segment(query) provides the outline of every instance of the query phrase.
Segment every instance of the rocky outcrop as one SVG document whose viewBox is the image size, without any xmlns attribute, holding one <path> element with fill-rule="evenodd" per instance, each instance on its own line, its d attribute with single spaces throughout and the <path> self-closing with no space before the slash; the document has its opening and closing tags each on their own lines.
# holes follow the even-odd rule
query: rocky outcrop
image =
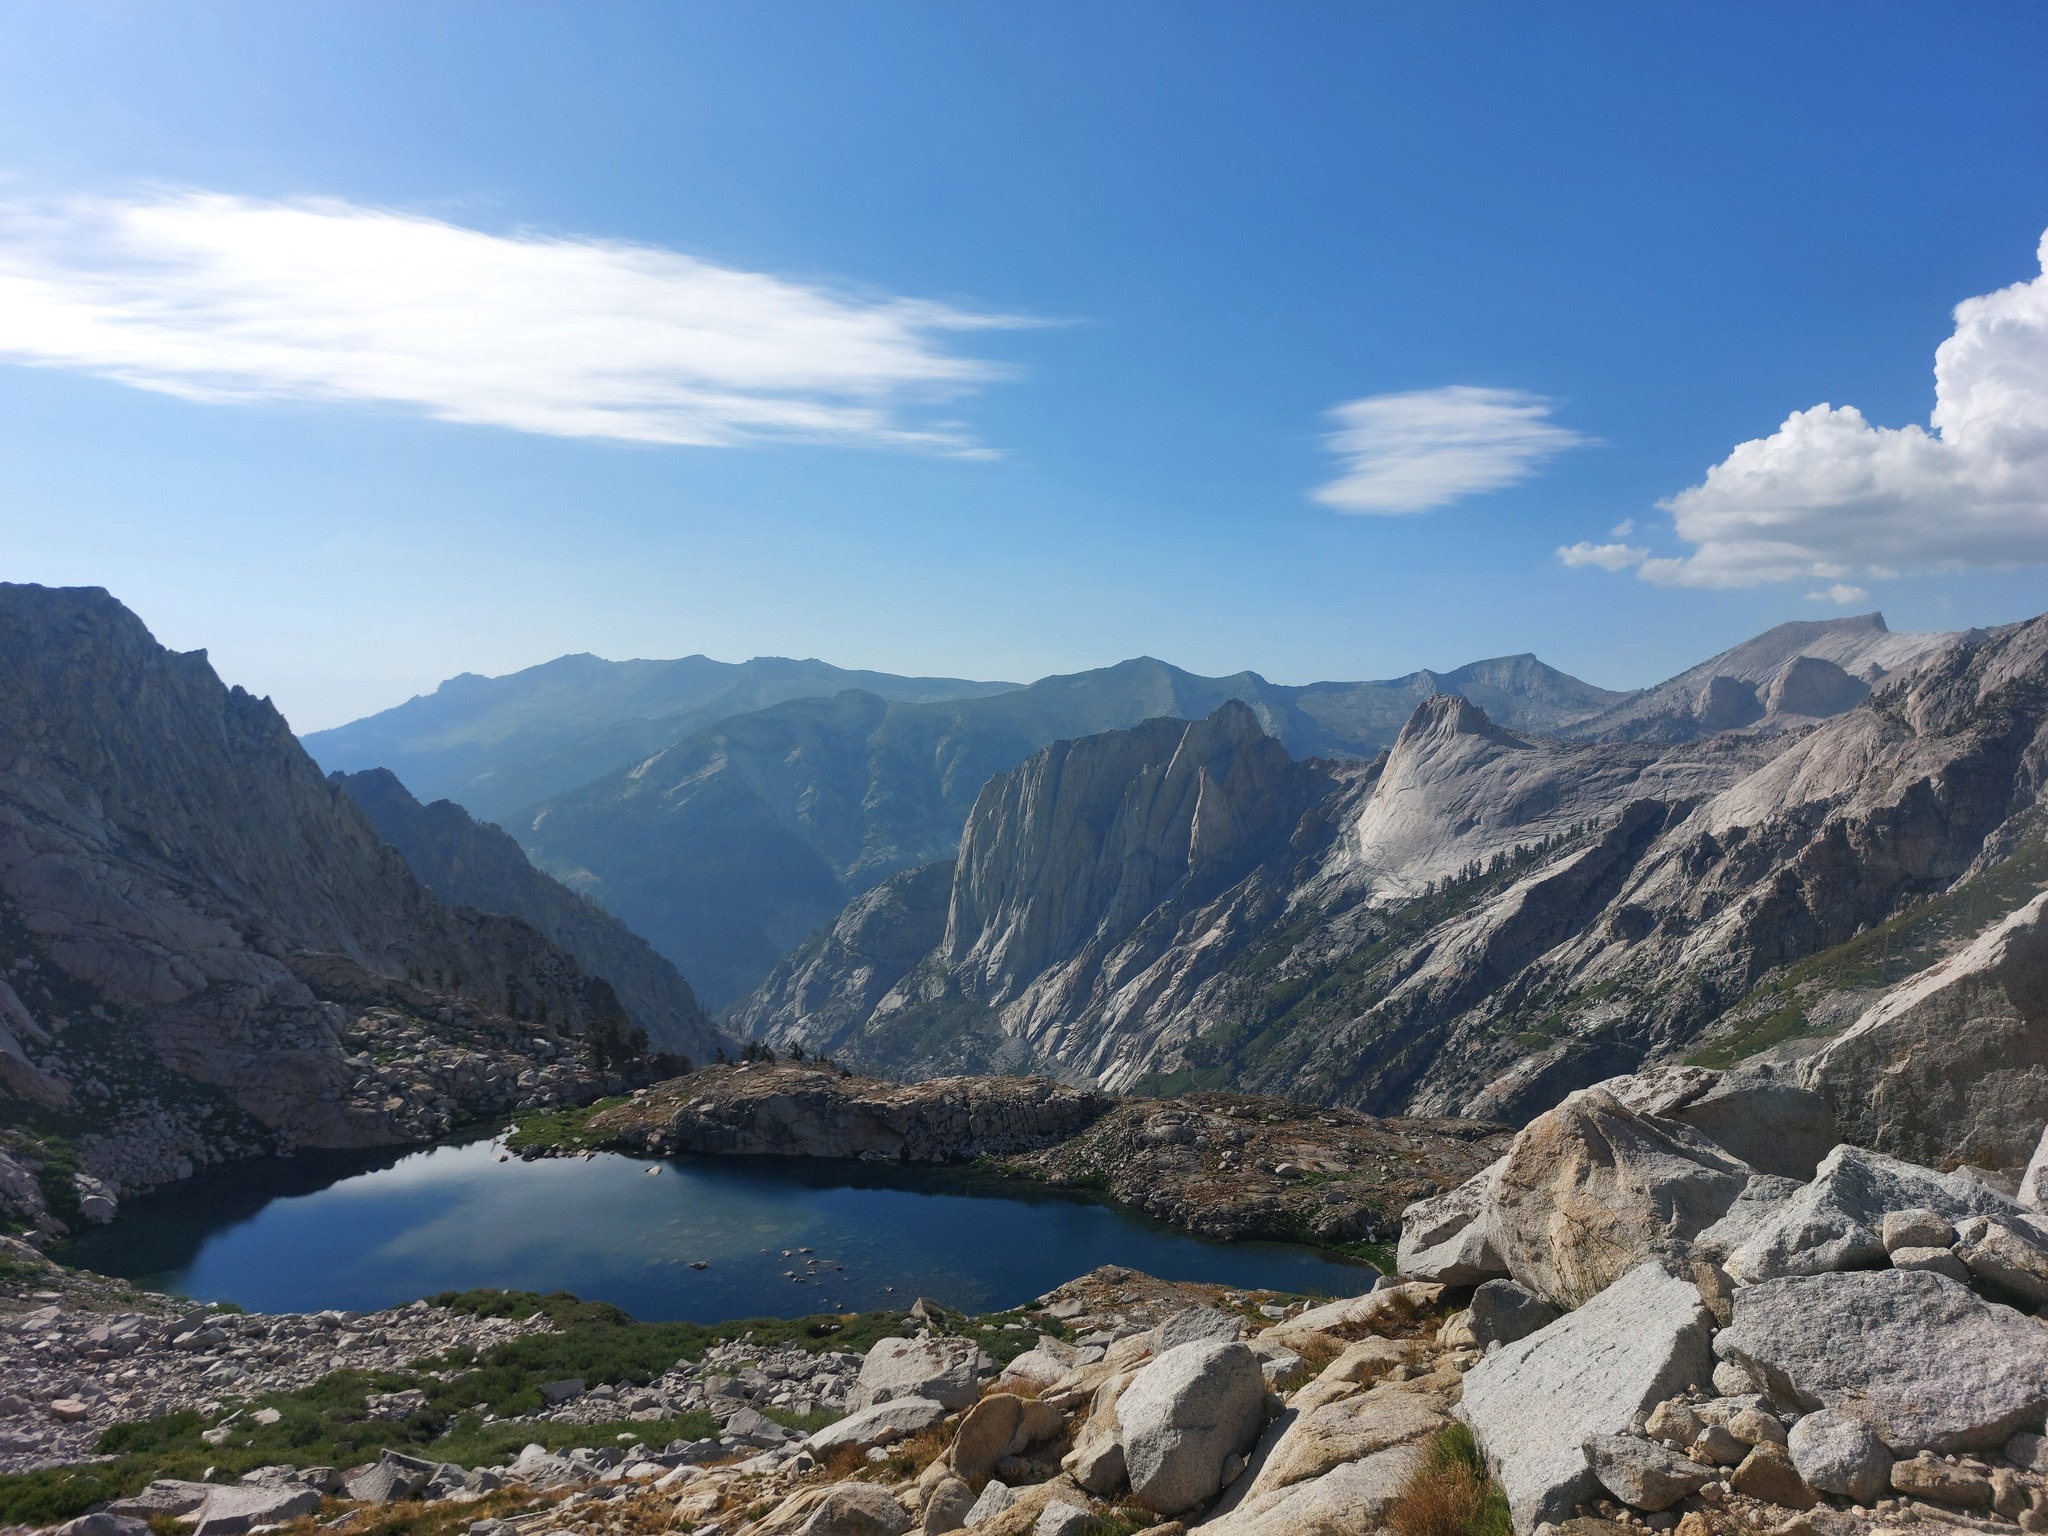
<svg viewBox="0 0 2048 1536">
<path fill-rule="evenodd" d="M 189 1172 L 195 1162 L 291 1145 L 360 1145 L 539 1098 L 517 1087 L 520 1076 L 565 1054 L 592 1068 L 576 1079 L 594 1095 L 631 1046 L 616 994 L 523 921 L 436 902 L 350 799 L 325 781 L 269 703 L 222 685 L 201 653 L 175 654 L 160 647 L 136 618 L 101 590 L 0 585 L 0 974 L 7 978 L 5 1091 L 53 1106 L 85 1149 L 89 1165 L 128 1191 Z M 392 1099 L 349 1042 L 369 1008 L 396 1009 L 418 1024 L 423 1051 L 455 1058 L 488 1036 L 500 1056 L 488 1092 L 425 1106 Z"/>
<path fill-rule="evenodd" d="M 1959 953 L 1895 988 L 1804 1065 L 1804 1082 L 1831 1102 L 1850 1140 L 1912 1160 L 1929 1163 L 1970 1163 L 1999 1170 L 2025 1167 L 2048 1120 L 2048 894 L 2042 894 L 1988 930 Z"/>
<path fill-rule="evenodd" d="M 383 839 L 398 850 L 415 876 L 444 904 L 511 916 L 525 922 L 613 988 L 632 1023 L 643 1030 L 654 1047 L 705 1062 L 726 1044 L 685 980 L 668 960 L 601 908 L 534 867 L 516 842 L 495 825 L 476 821 L 460 806 L 445 799 L 423 806 L 391 772 L 382 768 L 329 776 L 365 811 Z"/>
<path fill-rule="evenodd" d="M 1173 1100 L 1126 1100 L 1029 1078 L 951 1078 L 904 1085 L 846 1074 L 829 1064 L 791 1061 L 709 1067 L 593 1115 L 586 1136 L 642 1154 L 671 1151 L 849 1157 L 917 1163 L 999 1159 L 1006 1174 L 1046 1184 L 1100 1192 L 1163 1221 L 1218 1240 L 1277 1238 L 1346 1243 L 1389 1239 L 1415 1198 L 1461 1180 L 1505 1145 L 1505 1128 L 1463 1120 L 1385 1120 L 1273 1098 L 1204 1093 Z"/>
</svg>

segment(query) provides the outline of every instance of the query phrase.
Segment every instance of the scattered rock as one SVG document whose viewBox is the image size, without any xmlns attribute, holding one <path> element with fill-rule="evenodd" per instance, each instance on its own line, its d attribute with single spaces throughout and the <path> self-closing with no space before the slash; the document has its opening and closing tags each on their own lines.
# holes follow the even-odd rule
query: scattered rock
<svg viewBox="0 0 2048 1536">
<path fill-rule="evenodd" d="M 1209 1499 L 1220 1489 L 1225 1459 L 1248 1452 L 1264 1422 L 1265 1390 L 1256 1355 L 1242 1344 L 1215 1341 L 1185 1344 L 1152 1361 L 1137 1373 L 1116 1404 L 1126 1468 L 1134 1500 L 1162 1514 L 1177 1514 Z"/>
<path fill-rule="evenodd" d="M 940 1536 L 963 1527 L 967 1523 L 977 1499 L 968 1483 L 958 1476 L 943 1477 L 927 1494 L 922 1513 L 921 1527 L 926 1536 Z"/>
<path fill-rule="evenodd" d="M 1518 1530 L 1527 1531 L 1538 1521 L 1564 1519 L 1596 1489 L 1583 1447 L 1595 1435 L 1628 1433 L 1637 1415 L 1709 1376 L 1708 1316 L 1692 1283 L 1675 1279 L 1654 1264 L 1644 1264 L 1542 1331 L 1492 1352 L 1466 1373 L 1458 1415 L 1471 1427 L 1508 1501 Z"/>
<path fill-rule="evenodd" d="M 911 1527 L 911 1517 L 897 1498 L 876 1484 L 861 1482 L 843 1482 L 828 1489 L 798 1529 L 798 1536 L 903 1536 Z"/>
<path fill-rule="evenodd" d="M 1950 1248 L 1956 1241 L 1955 1229 L 1948 1220 L 1933 1210 L 1922 1207 L 1908 1210 L 1890 1212 L 1884 1215 L 1880 1238 L 1886 1251 L 1891 1254 L 1903 1249 Z"/>
<path fill-rule="evenodd" d="M 804 1443 L 814 1452 L 822 1452 L 844 1446 L 884 1445 L 942 1422 L 948 1413 L 945 1405 L 931 1399 L 906 1397 L 897 1398 L 854 1413 L 812 1434 Z"/>
<path fill-rule="evenodd" d="M 1245 1325 L 1242 1316 L 1211 1307 L 1198 1306 L 1184 1309 L 1163 1321 L 1150 1332 L 1151 1355 L 1157 1357 L 1182 1344 L 1205 1341 L 1233 1342 L 1244 1338 Z"/>
<path fill-rule="evenodd" d="M 1508 1269 L 1494 1243 L 1486 1208 L 1493 1181 L 1501 1165 L 1498 1161 L 1446 1193 L 1412 1204 L 1403 1213 L 1397 1256 L 1397 1270 L 1403 1278 L 1463 1286 L 1507 1275 Z"/>
<path fill-rule="evenodd" d="M 1873 1430 L 1864 1422 L 1826 1408 L 1802 1416 L 1792 1427 L 1787 1438 L 1787 1451 L 1803 1481 L 1818 1492 L 1847 1498 L 1860 1505 L 1874 1505 L 1890 1487 L 1892 1456 Z"/>
<path fill-rule="evenodd" d="M 1056 1499 L 1045 1504 L 1033 1526 L 1033 1536 L 1084 1536 L 1099 1523 L 1088 1510 Z"/>
<path fill-rule="evenodd" d="M 999 1516 L 1015 1502 L 1015 1495 L 1008 1485 L 992 1477 L 984 1486 L 967 1517 L 966 1524 L 971 1527 L 978 1526 Z"/>
<path fill-rule="evenodd" d="M 848 1410 L 855 1412 L 899 1398 L 921 1398 L 939 1402 L 952 1412 L 965 1409 L 977 1399 L 982 1354 L 973 1340 L 934 1337 L 925 1339 L 886 1338 L 876 1343 L 865 1356 L 857 1383 L 848 1398 Z"/>
<path fill-rule="evenodd" d="M 193 1536 L 240 1536 L 255 1526 L 281 1524 L 318 1511 L 322 1498 L 316 1491 L 302 1487 L 233 1486 L 215 1489 L 192 1518 L 194 1525 Z"/>
<path fill-rule="evenodd" d="M 1981 1235 L 1958 1245 L 1954 1254 L 1978 1280 L 2036 1307 L 2048 1301 L 2048 1252 L 2037 1242 L 1994 1220 L 1985 1224 Z"/>
<path fill-rule="evenodd" d="M 1793 1460 L 1783 1446 L 1770 1442 L 1755 1444 L 1727 1480 L 1736 1492 L 1773 1504 L 1797 1510 L 1810 1509 L 1818 1503 L 1818 1496 L 1803 1480 Z"/>
<path fill-rule="evenodd" d="M 1558 1309 L 1510 1279 L 1495 1279 L 1481 1284 L 1474 1293 L 1470 1308 L 1469 1329 L 1476 1344 L 1482 1349 L 1494 1343 L 1510 1343 L 1526 1337 L 1553 1322 L 1561 1315 Z"/>
<path fill-rule="evenodd" d="M 1891 1469 L 1891 1485 L 1894 1490 L 1905 1495 L 1968 1508 L 1989 1509 L 1993 1501 L 1993 1488 L 1989 1474 L 1923 1452 L 1919 1455 L 1895 1461 Z"/>
<path fill-rule="evenodd" d="M 1967 1284 L 1970 1278 L 1970 1271 L 1961 1258 L 1947 1247 L 1921 1247 L 1896 1249 L 1890 1255 L 1892 1267 L 1902 1270 L 1928 1272 L 1943 1275 L 1958 1283 Z"/>
<path fill-rule="evenodd" d="M 1715 1353 L 1740 1363 L 1769 1383 L 1773 1394 L 1804 1409 L 1832 1408 L 1862 1419 L 1898 1455 L 1925 1449 L 1946 1452 L 2000 1445 L 2017 1430 L 2039 1424 L 2048 1408 L 2048 1330 L 2009 1309 L 1988 1304 L 1945 1276 L 1892 1269 L 1783 1278 L 1745 1287 L 1736 1293 L 1734 1324 L 1714 1338 Z"/>
<path fill-rule="evenodd" d="M 1590 1436 L 1584 1444 L 1585 1457 L 1595 1477 L 1616 1499 L 1633 1508 L 1649 1512 L 1662 1511 L 1683 1500 L 1718 1475 L 1712 1468 L 1700 1465 L 1656 1443 L 1630 1435 L 1606 1434 Z"/>
</svg>

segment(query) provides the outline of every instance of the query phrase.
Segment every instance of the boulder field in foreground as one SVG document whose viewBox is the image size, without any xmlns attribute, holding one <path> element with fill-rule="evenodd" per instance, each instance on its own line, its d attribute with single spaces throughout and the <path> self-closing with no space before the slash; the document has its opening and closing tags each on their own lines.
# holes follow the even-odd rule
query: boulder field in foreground
<svg viewBox="0 0 2048 1536">
<path fill-rule="evenodd" d="M 1778 1074 L 1685 1071 L 1680 1096 L 1669 1072 L 1584 1089 L 1524 1128 L 1500 1162 L 1409 1212 L 1400 1249 L 1404 1277 L 1487 1282 L 1446 1332 L 1490 1351 L 1466 1374 L 1460 1410 L 1505 1492 L 1518 1530 L 1566 1518 L 1602 1494 L 1647 1514 L 1746 1497 L 1820 1521 L 1898 1495 L 2048 1532 L 2048 1500 L 2022 1475 L 2040 1465 L 2048 1403 L 2048 1328 L 2030 1314 L 2048 1300 L 2048 1220 L 1970 1168 L 1942 1173 L 1852 1145 L 1836 1145 L 1801 1180 L 1757 1169 L 1733 1149 L 1757 1150 L 1775 1116 L 1811 1130 L 1833 1110 Z M 1510 1342 L 1528 1308 L 1544 1301 L 1573 1309 Z M 1713 1102 L 1713 1115 L 1680 1122 L 1652 1110 Z M 1519 1306 L 1479 1298 L 1496 1287 L 1530 1298 Z"/>
</svg>

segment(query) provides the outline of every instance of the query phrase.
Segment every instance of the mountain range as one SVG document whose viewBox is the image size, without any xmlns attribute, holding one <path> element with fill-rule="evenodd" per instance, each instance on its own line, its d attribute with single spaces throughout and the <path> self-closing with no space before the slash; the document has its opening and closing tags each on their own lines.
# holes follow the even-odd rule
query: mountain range
<svg viewBox="0 0 2048 1536">
<path fill-rule="evenodd" d="M 955 857 L 893 877 L 793 954 L 732 1015 L 736 1028 L 896 1074 L 1033 1069 L 1129 1091 L 1231 1086 L 1354 1105 L 1524 1120 L 1574 1089 L 1656 1059 L 1803 1052 L 1853 1020 L 1866 1003 L 2029 900 L 2048 876 L 2038 801 L 2048 770 L 2048 619 L 1905 645 L 1850 708 L 1839 662 L 1782 655 L 1745 683 L 1758 707 L 1749 726 L 1673 742 L 1632 727 L 1676 708 L 1624 717 L 1624 740 L 1550 740 L 1505 729 L 1464 698 L 1440 695 L 1419 705 L 1389 753 L 1368 764 L 1295 759 L 1237 704 L 1196 723 L 1164 721 L 1046 748 L 983 789 Z M 1735 671 L 1718 657 L 1665 697 L 1713 700 Z"/>
</svg>

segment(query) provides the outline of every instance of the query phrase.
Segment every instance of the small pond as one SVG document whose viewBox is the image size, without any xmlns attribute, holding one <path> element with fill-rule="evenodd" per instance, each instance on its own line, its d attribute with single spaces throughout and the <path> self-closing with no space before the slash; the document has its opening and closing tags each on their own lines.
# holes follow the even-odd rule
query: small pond
<svg viewBox="0 0 2048 1536">
<path fill-rule="evenodd" d="M 1375 1271 L 1318 1249 L 1281 1243 L 1215 1244 L 1084 1197 L 961 1170 L 780 1158 L 678 1158 L 651 1162 L 618 1156 L 502 1162 L 498 1145 L 482 1140 L 404 1153 L 313 1153 L 207 1171 L 167 1190 L 129 1201 L 114 1226 L 82 1235 L 60 1254 L 65 1261 L 206 1301 L 231 1301 L 251 1311 L 374 1310 L 445 1290 L 484 1286 L 573 1293 L 610 1302 L 645 1320 L 695 1320 L 907 1307 L 920 1294 L 970 1312 L 1014 1306 L 1099 1265 L 1115 1263 L 1164 1277 L 1334 1296 L 1367 1290 Z"/>
</svg>

